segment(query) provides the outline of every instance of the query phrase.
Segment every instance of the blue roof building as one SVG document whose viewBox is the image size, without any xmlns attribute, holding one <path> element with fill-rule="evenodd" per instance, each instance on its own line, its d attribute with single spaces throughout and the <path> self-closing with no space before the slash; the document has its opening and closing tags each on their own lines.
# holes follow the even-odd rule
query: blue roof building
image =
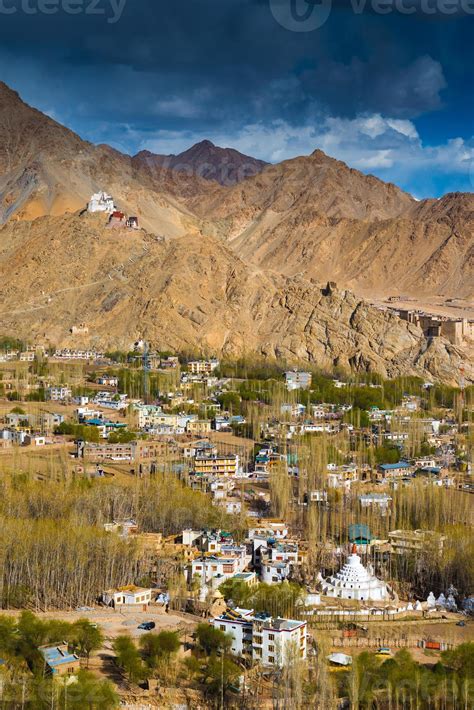
<svg viewBox="0 0 474 710">
<path fill-rule="evenodd" d="M 75 654 L 69 652 L 67 643 L 63 643 L 51 646 L 42 646 L 38 649 L 44 659 L 46 671 L 54 675 L 61 675 L 72 674 L 80 670 L 80 658 Z"/>
<path fill-rule="evenodd" d="M 405 461 L 401 461 L 397 463 L 392 463 L 382 464 L 378 467 L 383 471 L 392 471 L 405 469 L 406 470 L 411 470 L 412 466 L 407 462 Z"/>
</svg>

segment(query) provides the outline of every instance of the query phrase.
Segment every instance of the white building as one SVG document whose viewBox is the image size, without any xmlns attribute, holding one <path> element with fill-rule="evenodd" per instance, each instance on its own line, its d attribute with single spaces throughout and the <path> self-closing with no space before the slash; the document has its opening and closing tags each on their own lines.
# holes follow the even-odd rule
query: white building
<svg viewBox="0 0 474 710">
<path fill-rule="evenodd" d="M 294 417 L 299 417 L 304 415 L 306 411 L 305 405 L 298 403 L 293 404 L 289 403 L 285 404 L 282 404 L 280 410 L 282 414 L 288 414 Z"/>
<path fill-rule="evenodd" d="M 62 386 L 52 386 L 46 389 L 45 395 L 47 400 L 54 401 L 64 401 L 70 399 L 72 396 L 72 391 L 70 387 L 64 385 Z"/>
<path fill-rule="evenodd" d="M 265 666 L 282 667 L 293 659 L 298 658 L 304 660 L 307 656 L 307 623 L 288 619 L 272 618 L 264 614 L 258 614 L 254 615 L 252 610 L 236 609 L 226 611 L 226 613 L 212 620 L 211 624 L 216 628 L 231 636 L 232 640 L 231 650 L 234 654 L 261 664 Z"/>
<path fill-rule="evenodd" d="M 289 371 L 285 373 L 285 376 L 287 388 L 290 391 L 298 389 L 308 389 L 311 387 L 312 377 L 311 373 L 295 370 L 293 371 Z"/>
<path fill-rule="evenodd" d="M 109 590 L 103 594 L 103 601 L 106 605 L 116 607 L 142 607 L 147 606 L 151 603 L 152 593 L 151 589 L 136 587 L 134 584 L 116 589 Z"/>
<path fill-rule="evenodd" d="M 205 360 L 192 361 L 188 363 L 188 367 L 189 371 L 193 374 L 209 374 L 216 370 L 219 366 L 219 360 L 215 359 Z"/>
<path fill-rule="evenodd" d="M 115 209 L 114 200 L 111 196 L 104 192 L 100 192 L 92 195 L 88 204 L 88 212 L 92 213 L 101 212 L 111 214 Z"/>
<path fill-rule="evenodd" d="M 53 357 L 56 359 L 72 361 L 70 360 L 84 360 L 89 361 L 101 359 L 104 357 L 103 353 L 93 350 L 86 350 L 70 349 L 66 348 L 56 350 Z"/>
<path fill-rule="evenodd" d="M 273 538 L 279 540 L 285 539 L 288 535 L 289 531 L 288 526 L 284 521 L 273 519 L 259 519 L 254 527 L 250 528 L 248 535 L 249 540 L 256 538 Z"/>
<path fill-rule="evenodd" d="M 191 564 L 191 573 L 192 577 L 199 576 L 206 584 L 211 583 L 212 588 L 216 588 L 221 584 L 246 568 L 247 564 L 242 558 L 236 557 L 222 557 L 210 555 L 209 556 L 199 557 L 193 560 Z"/>
<path fill-rule="evenodd" d="M 360 557 L 357 553 L 357 546 L 354 544 L 351 554 L 342 569 L 333 576 L 328 578 L 322 582 L 323 594 L 329 597 L 344 599 L 350 599 L 360 601 L 382 601 L 389 598 L 389 594 L 387 584 L 375 577 L 370 569 L 365 568 L 361 561 Z"/>
<path fill-rule="evenodd" d="M 392 497 L 387 494 L 383 493 L 373 492 L 362 494 L 359 497 L 359 501 L 362 508 L 369 508 L 378 509 L 381 514 L 386 514 L 390 504 L 392 501 Z"/>
<path fill-rule="evenodd" d="M 185 430 L 187 425 L 191 421 L 197 420 L 197 415 L 177 414 L 167 413 L 163 412 L 161 406 L 151 405 L 137 405 L 135 409 L 138 419 L 138 427 L 141 429 L 150 429 L 164 427 L 174 430 L 180 429 Z"/>
<path fill-rule="evenodd" d="M 354 464 L 346 464 L 339 466 L 332 464 L 328 464 L 327 467 L 328 472 L 327 475 L 327 484 L 329 488 L 343 488 L 348 491 L 353 484 L 359 481 L 358 467 Z"/>
</svg>

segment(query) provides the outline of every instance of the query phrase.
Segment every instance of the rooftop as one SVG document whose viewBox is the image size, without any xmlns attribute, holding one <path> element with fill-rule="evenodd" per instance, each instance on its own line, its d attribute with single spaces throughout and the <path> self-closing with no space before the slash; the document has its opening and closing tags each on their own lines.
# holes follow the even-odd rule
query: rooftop
<svg viewBox="0 0 474 710">
<path fill-rule="evenodd" d="M 402 468 L 411 469 L 411 465 L 407 462 L 405 461 L 401 461 L 397 463 L 393 463 L 381 464 L 380 467 L 383 470 L 393 470 Z"/>
<path fill-rule="evenodd" d="M 61 665 L 73 662 L 74 663 L 79 660 L 79 657 L 75 654 L 68 652 L 66 644 L 57 644 L 59 645 L 47 646 L 43 646 L 38 649 L 42 655 L 46 663 L 53 669 Z"/>
</svg>

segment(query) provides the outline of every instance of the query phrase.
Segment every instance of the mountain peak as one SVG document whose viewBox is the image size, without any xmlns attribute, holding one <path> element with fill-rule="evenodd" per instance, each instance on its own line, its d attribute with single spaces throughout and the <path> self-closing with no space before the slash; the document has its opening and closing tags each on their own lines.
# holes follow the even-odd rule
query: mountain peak
<svg viewBox="0 0 474 710">
<path fill-rule="evenodd" d="M 211 180 L 219 183 L 224 186 L 231 186 L 241 182 L 247 178 L 260 173 L 268 164 L 261 160 L 245 155 L 234 149 L 216 146 L 212 141 L 205 139 L 195 144 L 180 154 L 162 155 L 153 154 L 143 150 L 132 158 L 137 164 L 145 163 L 149 166 L 162 166 L 180 172 L 196 175 L 207 180 Z"/>
<path fill-rule="evenodd" d="M 23 103 L 23 102 L 19 94 L 4 82 L 0 80 L 0 98 L 2 101 L 9 100 L 19 101 L 19 102 Z"/>
<path fill-rule="evenodd" d="M 202 147 L 205 148 L 213 148 L 217 147 L 213 142 L 207 139 L 205 139 L 201 141 L 192 146 L 191 150 L 194 148 Z"/>
</svg>

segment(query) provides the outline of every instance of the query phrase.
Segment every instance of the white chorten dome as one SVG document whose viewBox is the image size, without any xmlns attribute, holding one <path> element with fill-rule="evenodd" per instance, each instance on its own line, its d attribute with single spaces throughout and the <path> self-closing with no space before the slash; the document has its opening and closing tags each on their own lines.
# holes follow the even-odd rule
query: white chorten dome
<svg viewBox="0 0 474 710">
<path fill-rule="evenodd" d="M 357 553 L 357 548 L 354 544 L 352 551 L 345 565 L 335 575 L 328 578 L 322 583 L 323 593 L 327 596 L 335 598 L 347 599 L 351 599 L 359 601 L 382 601 L 388 599 L 389 595 L 386 583 L 380 580 L 376 577 L 362 564 L 360 556 Z"/>
</svg>

